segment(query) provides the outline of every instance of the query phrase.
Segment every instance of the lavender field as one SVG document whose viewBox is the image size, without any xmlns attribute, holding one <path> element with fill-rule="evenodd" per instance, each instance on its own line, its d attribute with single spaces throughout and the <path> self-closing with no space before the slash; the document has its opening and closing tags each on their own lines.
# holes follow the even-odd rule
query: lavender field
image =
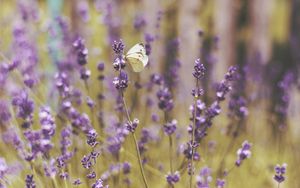
<svg viewBox="0 0 300 188">
<path fill-rule="evenodd" d="M 79 0 L 0 0 L 0 188 L 89 188 L 274 188 L 300 188 L 300 158 L 300 0 Z"/>
</svg>

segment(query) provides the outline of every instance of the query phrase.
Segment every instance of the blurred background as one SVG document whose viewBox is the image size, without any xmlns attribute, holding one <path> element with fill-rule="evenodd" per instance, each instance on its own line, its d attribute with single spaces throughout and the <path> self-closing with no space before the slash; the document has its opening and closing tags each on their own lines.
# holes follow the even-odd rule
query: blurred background
<svg viewBox="0 0 300 188">
<path fill-rule="evenodd" d="M 230 152 L 233 158 L 228 158 L 227 163 L 234 160 L 236 150 L 245 138 L 253 144 L 252 158 L 240 169 L 233 172 L 227 179 L 229 187 L 277 187 L 272 178 L 274 164 L 286 162 L 288 166 L 287 181 L 281 187 L 300 188 L 298 177 L 300 171 L 298 167 L 300 158 L 300 91 L 300 0 L 132 0 L 0 0 L 0 50 L 1 54 L 0 62 L 4 62 L 4 58 L 15 59 L 18 53 L 26 53 L 27 60 L 36 63 L 22 66 L 22 70 L 31 69 L 33 65 L 41 74 L 37 78 L 39 85 L 36 94 L 42 101 L 47 101 L 52 82 L 51 78 L 57 70 L 72 70 L 73 62 L 69 59 L 73 41 L 78 36 L 84 38 L 89 52 L 88 67 L 92 72 L 91 84 L 96 84 L 97 76 L 97 63 L 104 62 L 106 67 L 105 72 L 107 76 L 105 88 L 109 93 L 111 89 L 110 83 L 115 73 L 112 67 L 113 53 L 111 47 L 114 40 L 123 39 L 126 51 L 136 43 L 143 42 L 151 49 L 147 51 L 150 60 L 146 70 L 139 75 L 130 71 L 131 88 L 135 83 L 146 84 L 153 73 L 159 73 L 165 77 L 174 97 L 175 105 L 172 116 L 177 119 L 181 130 L 185 131 L 189 122 L 189 107 L 193 100 L 190 94 L 195 84 L 192 75 L 194 62 L 198 57 L 208 70 L 201 85 L 205 92 L 203 99 L 207 104 L 214 100 L 215 84 L 222 80 L 229 66 L 234 65 L 238 67 L 239 77 L 228 100 L 224 103 L 222 115 L 215 119 L 212 129 L 203 144 L 208 146 L 213 140 L 217 142 L 217 153 L 211 161 L 204 157 L 204 161 L 216 168 L 220 163 L 222 156 L 228 154 L 227 145 L 231 146 Z M 135 107 L 132 112 L 138 117 L 143 116 L 147 96 L 156 97 L 145 89 L 138 92 L 128 91 L 128 99 Z M 240 97 L 244 101 L 242 106 L 247 107 L 247 115 L 243 117 L 230 114 L 230 101 Z M 16 78 L 12 78 L 8 81 L 0 76 L 0 92 L 3 99 L 9 98 L 6 91 L 14 91 L 14 84 Z M 22 50 L 22 44 L 17 43 L 22 31 L 25 36 L 27 51 Z M 114 99 L 107 97 L 105 104 L 107 109 L 111 109 L 110 105 Z M 96 98 L 98 87 L 93 87 L 92 97 Z M 159 179 L 155 185 L 155 177 L 153 187 L 163 187 Z M 3 145 L 1 147 L 0 155 L 7 155 Z M 153 149 L 153 160 L 159 158 Z M 232 137 L 238 141 L 231 145 Z M 234 131 L 238 123 L 239 131 Z M 205 152 L 204 146 L 199 152 Z M 55 103 L 49 105 L 55 108 Z"/>
</svg>

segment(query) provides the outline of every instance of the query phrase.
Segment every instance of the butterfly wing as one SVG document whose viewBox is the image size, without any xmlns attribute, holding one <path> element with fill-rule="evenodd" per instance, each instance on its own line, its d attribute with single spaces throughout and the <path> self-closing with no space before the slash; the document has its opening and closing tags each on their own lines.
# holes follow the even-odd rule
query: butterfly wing
<svg viewBox="0 0 300 188">
<path fill-rule="evenodd" d="M 141 43 L 134 45 L 127 53 L 126 55 L 126 59 L 130 64 L 132 67 L 134 72 L 141 72 L 147 64 L 148 62 L 148 55 L 147 57 L 146 52 L 143 44 Z"/>
<path fill-rule="evenodd" d="M 146 55 L 146 51 L 143 43 L 139 43 L 135 45 L 127 52 L 127 56 L 128 55 L 136 53 L 142 53 L 140 54 Z"/>
<path fill-rule="evenodd" d="M 144 68 L 143 57 L 139 54 L 131 54 L 127 56 L 126 55 L 126 59 L 130 64 L 134 72 L 141 72 Z"/>
</svg>

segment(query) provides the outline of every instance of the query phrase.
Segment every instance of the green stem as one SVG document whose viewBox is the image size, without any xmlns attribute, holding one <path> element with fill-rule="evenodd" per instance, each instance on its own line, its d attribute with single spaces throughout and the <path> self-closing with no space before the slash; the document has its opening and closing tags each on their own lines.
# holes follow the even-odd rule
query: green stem
<svg viewBox="0 0 300 188">
<path fill-rule="evenodd" d="M 169 150 L 170 164 L 170 171 L 172 175 L 174 171 L 173 168 L 173 159 L 172 155 L 173 151 L 173 144 L 172 137 L 173 136 L 169 135 Z"/>
<path fill-rule="evenodd" d="M 173 151 L 173 146 L 172 135 L 167 136 L 169 137 L 169 154 L 170 160 L 169 158 L 170 166 L 170 172 L 173 176 L 174 171 L 173 168 L 173 159 L 172 155 Z M 174 185 L 172 184 L 169 185 L 171 186 L 169 187 L 174 188 Z"/>
<path fill-rule="evenodd" d="M 137 155 L 139 164 L 140 171 L 142 175 L 143 181 L 146 188 L 149 188 L 145 175 L 143 167 L 140 153 L 136 137 L 135 133 L 133 132 L 132 134 L 134 141 Z M 123 91 L 120 92 L 122 100 L 125 110 L 127 118 L 130 124 L 132 122 L 130 117 L 127 105 L 125 101 L 124 95 Z"/>
<path fill-rule="evenodd" d="M 191 161 L 190 165 L 191 163 L 190 169 L 191 167 L 190 182 L 189 180 L 190 186 L 190 188 L 192 188 L 193 180 L 193 172 L 194 174 L 193 169 L 194 171 L 193 166 L 194 150 L 194 146 L 195 134 L 196 118 L 197 99 L 198 98 L 194 97 L 194 111 L 193 118 L 192 133 L 191 140 L 192 154 Z M 198 89 L 199 82 L 197 78 L 196 83 L 196 89 Z"/>
<path fill-rule="evenodd" d="M 140 170 L 143 178 L 143 182 L 144 182 L 146 188 L 149 188 L 145 175 L 143 167 L 141 158 L 139 149 L 136 137 L 134 131 L 132 134 L 134 139 L 136 150 L 139 163 Z"/>
</svg>

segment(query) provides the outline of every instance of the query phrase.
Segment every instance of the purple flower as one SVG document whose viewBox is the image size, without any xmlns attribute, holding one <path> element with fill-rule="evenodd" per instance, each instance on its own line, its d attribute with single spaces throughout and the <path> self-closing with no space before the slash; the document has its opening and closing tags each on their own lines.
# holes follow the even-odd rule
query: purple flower
<svg viewBox="0 0 300 188">
<path fill-rule="evenodd" d="M 89 77 L 91 76 L 91 71 L 90 70 L 85 68 L 81 68 L 80 71 L 80 77 L 82 80 L 86 80 L 90 78 Z"/>
<path fill-rule="evenodd" d="M 0 100 L 0 124 L 7 122 L 11 119 L 11 115 L 9 111 L 9 109 L 7 103 L 4 101 Z"/>
<path fill-rule="evenodd" d="M 96 173 L 94 171 L 88 174 L 87 175 L 86 177 L 89 179 L 94 179 L 96 177 Z"/>
<path fill-rule="evenodd" d="M 130 173 L 131 169 L 131 164 L 128 162 L 124 162 L 123 165 L 123 173 L 126 174 Z"/>
<path fill-rule="evenodd" d="M 43 134 L 44 138 L 49 139 L 55 134 L 56 124 L 55 126 L 55 121 L 51 114 L 50 113 L 50 108 L 48 107 L 42 107 L 39 114 L 40 121 L 42 134 Z"/>
<path fill-rule="evenodd" d="M 180 179 L 180 174 L 177 170 L 174 174 L 168 173 L 170 174 L 166 175 L 166 179 L 169 184 L 173 185 L 179 181 Z"/>
<path fill-rule="evenodd" d="M 143 16 L 141 15 L 136 15 L 134 19 L 134 28 L 137 30 L 141 30 L 146 24 L 146 22 Z"/>
<path fill-rule="evenodd" d="M 4 158 L 0 158 L 0 179 L 3 179 L 8 170 L 8 166 Z"/>
<path fill-rule="evenodd" d="M 78 185 L 82 184 L 81 180 L 79 179 L 77 179 L 73 181 L 73 185 L 77 186 Z"/>
<path fill-rule="evenodd" d="M 281 182 L 285 181 L 285 177 L 287 165 L 286 163 L 282 164 L 281 166 L 278 164 L 276 165 L 274 169 L 275 171 L 274 180 L 278 182 L 278 184 L 283 183 Z"/>
<path fill-rule="evenodd" d="M 98 134 L 97 133 L 95 129 L 91 129 L 87 132 L 86 137 L 87 135 L 87 141 L 88 145 L 91 145 L 89 146 L 94 147 L 98 144 L 97 139 Z"/>
<path fill-rule="evenodd" d="M 163 85 L 164 81 L 163 77 L 158 74 L 152 74 L 150 80 L 151 78 L 151 83 L 159 85 Z"/>
<path fill-rule="evenodd" d="M 197 98 L 203 95 L 204 94 L 204 90 L 201 88 L 195 88 L 197 89 L 192 89 L 192 93 L 191 91 L 192 95 L 193 96 L 196 98 Z"/>
<path fill-rule="evenodd" d="M 158 104 L 158 106 L 161 110 L 166 111 L 170 111 L 172 110 L 174 105 L 173 102 L 172 95 L 170 91 L 167 87 L 161 87 L 158 91 L 156 95 L 159 101 Z"/>
<path fill-rule="evenodd" d="M 12 101 L 12 105 L 16 106 L 18 110 L 17 116 L 25 120 L 28 118 L 30 119 L 32 118 L 32 114 L 34 109 L 34 103 L 33 101 L 29 99 L 28 94 L 23 90 L 13 97 Z"/>
<path fill-rule="evenodd" d="M 128 86 L 128 76 L 126 72 L 122 70 L 121 69 L 119 76 L 114 78 L 113 83 L 115 85 L 116 89 L 121 90 L 123 90 L 127 88 Z"/>
<path fill-rule="evenodd" d="M 69 127 L 64 128 L 61 132 L 61 138 L 60 145 L 61 143 L 60 147 L 62 155 L 68 155 L 68 151 L 67 150 L 72 144 L 71 138 L 71 134 L 72 132 L 71 127 L 67 126 Z"/>
<path fill-rule="evenodd" d="M 55 159 L 51 159 L 48 165 L 47 161 L 46 163 L 45 161 L 43 165 L 44 169 L 45 175 L 49 177 L 54 178 L 56 176 L 57 172 L 58 172 L 56 167 L 55 164 Z"/>
<path fill-rule="evenodd" d="M 99 72 L 104 71 L 105 65 L 103 62 L 99 62 L 97 66 L 97 69 Z"/>
<path fill-rule="evenodd" d="M 108 185 L 106 186 L 103 185 L 103 180 L 102 179 L 98 179 L 92 186 L 92 188 L 108 188 Z"/>
<path fill-rule="evenodd" d="M 207 188 L 211 187 L 209 185 L 212 180 L 211 173 L 211 169 L 207 167 L 203 167 L 200 171 L 199 175 L 196 178 L 197 188 Z"/>
<path fill-rule="evenodd" d="M 237 154 L 237 159 L 235 163 L 237 167 L 238 166 L 239 167 L 241 165 L 242 161 L 248 158 L 250 158 L 251 154 L 251 151 L 250 150 L 252 145 L 253 144 L 249 143 L 247 140 L 243 142 L 242 147 L 243 148 L 238 149 Z"/>
<path fill-rule="evenodd" d="M 196 79 L 200 80 L 204 75 L 206 70 L 204 66 L 201 62 L 200 59 L 197 59 L 195 62 L 194 66 L 194 70 L 193 75 Z"/>
<path fill-rule="evenodd" d="M 81 160 L 81 163 L 84 168 L 89 169 L 92 165 L 92 163 L 90 159 L 91 159 L 89 154 L 87 157 L 85 154 Z"/>
<path fill-rule="evenodd" d="M 27 87 L 32 88 L 36 82 L 36 80 L 28 75 L 29 74 L 25 74 L 24 77 L 24 83 Z"/>
<path fill-rule="evenodd" d="M 67 172 L 64 172 L 60 173 L 59 177 L 64 180 L 67 180 L 69 178 L 69 174 Z"/>
<path fill-rule="evenodd" d="M 177 120 L 174 119 L 170 122 L 168 122 L 163 126 L 165 134 L 170 135 L 171 135 L 176 131 L 177 125 Z"/>
<path fill-rule="evenodd" d="M 81 0 L 77 5 L 77 9 L 78 13 L 81 17 L 84 22 L 88 22 L 90 18 L 89 13 L 89 5 L 87 1 L 83 1 Z"/>
<path fill-rule="evenodd" d="M 25 180 L 26 186 L 26 188 L 35 188 L 36 187 L 33 177 L 33 175 L 27 175 Z"/>
<path fill-rule="evenodd" d="M 233 66 L 231 66 L 228 70 L 228 71 L 225 76 L 225 79 L 221 81 L 222 82 L 217 85 L 216 97 L 217 96 L 217 101 L 221 101 L 225 100 L 225 96 L 232 88 L 230 84 L 230 81 L 232 81 L 236 79 L 236 74 L 237 68 Z"/>
<path fill-rule="evenodd" d="M 124 68 L 126 65 L 125 59 L 121 56 L 122 57 L 117 57 L 114 59 L 113 66 L 116 71 L 118 71 L 122 69 L 124 69 Z"/>
<path fill-rule="evenodd" d="M 87 64 L 87 60 L 88 50 L 85 46 L 84 44 L 84 40 L 83 39 L 79 37 L 80 38 L 78 38 L 73 42 L 73 46 L 76 51 L 77 55 L 77 63 L 82 66 L 86 64 Z"/>
<path fill-rule="evenodd" d="M 225 184 L 225 180 L 221 179 L 217 179 L 216 183 L 216 187 L 219 188 L 224 188 Z"/>
<path fill-rule="evenodd" d="M 133 133 L 137 127 L 139 123 L 139 121 L 136 117 L 132 122 L 128 122 L 126 123 L 126 127 L 128 130 L 129 131 Z"/>
<path fill-rule="evenodd" d="M 113 46 L 112 44 L 113 51 L 114 51 L 116 55 L 122 55 L 123 54 L 125 45 L 124 44 L 122 40 L 118 40 L 120 41 L 114 41 Z"/>
</svg>

